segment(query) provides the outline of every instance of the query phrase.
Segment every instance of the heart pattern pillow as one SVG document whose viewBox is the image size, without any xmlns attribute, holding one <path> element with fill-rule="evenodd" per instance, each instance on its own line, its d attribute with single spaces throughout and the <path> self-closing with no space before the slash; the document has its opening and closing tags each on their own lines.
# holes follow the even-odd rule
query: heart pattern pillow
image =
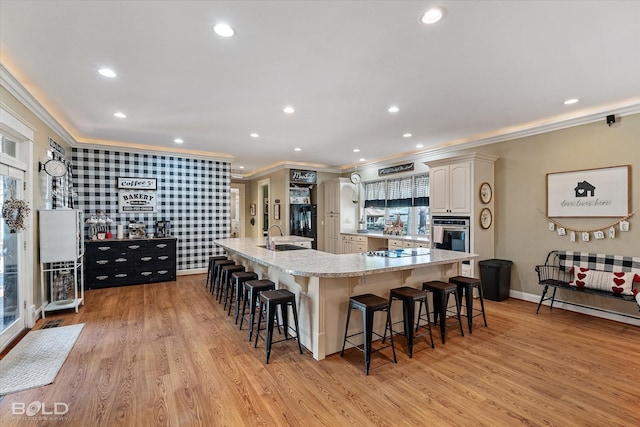
<svg viewBox="0 0 640 427">
<path fill-rule="evenodd" d="M 636 274 L 629 272 L 609 272 L 594 270 L 582 267 L 575 266 L 570 269 L 573 274 L 573 279 L 569 284 L 573 286 L 602 290 L 623 295 L 633 295 L 633 281 L 640 281 L 640 277 Z"/>
</svg>

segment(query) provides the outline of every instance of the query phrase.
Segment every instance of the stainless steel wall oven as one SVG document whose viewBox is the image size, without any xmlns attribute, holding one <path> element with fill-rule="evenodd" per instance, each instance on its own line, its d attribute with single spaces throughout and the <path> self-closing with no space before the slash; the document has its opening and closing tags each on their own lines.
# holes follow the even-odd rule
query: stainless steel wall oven
<svg viewBox="0 0 640 427">
<path fill-rule="evenodd" d="M 450 217 L 434 216 L 432 219 L 432 228 L 431 236 L 433 248 L 450 250 L 469 253 L 470 251 L 470 217 Z M 469 260 L 463 263 L 469 264 Z"/>
</svg>

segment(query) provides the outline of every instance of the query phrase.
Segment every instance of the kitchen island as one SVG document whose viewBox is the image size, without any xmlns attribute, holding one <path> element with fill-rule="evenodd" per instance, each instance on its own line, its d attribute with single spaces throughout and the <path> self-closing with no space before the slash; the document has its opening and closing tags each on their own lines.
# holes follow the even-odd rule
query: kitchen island
<svg viewBox="0 0 640 427">
<path fill-rule="evenodd" d="M 461 262 L 473 259 L 478 255 L 444 250 L 419 248 L 394 251 L 381 251 L 352 254 L 332 254 L 311 249 L 275 251 L 264 248 L 265 240 L 257 238 L 232 238 L 213 241 L 225 250 L 230 258 L 247 269 L 256 272 L 260 278 L 274 281 L 277 288 L 285 288 L 295 293 L 299 309 L 300 342 L 313 353 L 314 359 L 321 360 L 327 355 L 340 351 L 343 342 L 345 325 L 350 296 L 366 293 L 372 293 L 388 299 L 390 289 L 402 286 L 420 288 L 423 282 L 431 280 L 444 280 L 461 273 Z M 349 334 L 362 329 L 360 316 L 352 316 Z M 401 320 L 402 312 L 399 304 L 392 312 L 393 321 Z M 294 236 L 276 237 L 276 244 L 289 243 Z M 376 319 L 375 329 L 383 333 L 384 319 Z"/>
</svg>

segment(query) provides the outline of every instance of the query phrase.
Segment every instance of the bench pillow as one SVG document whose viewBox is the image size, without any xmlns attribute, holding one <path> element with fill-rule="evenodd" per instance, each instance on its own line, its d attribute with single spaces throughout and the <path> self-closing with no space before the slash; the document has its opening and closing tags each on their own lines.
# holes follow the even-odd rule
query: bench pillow
<svg viewBox="0 0 640 427">
<path fill-rule="evenodd" d="M 571 270 L 573 274 L 572 281 L 568 283 L 573 286 L 589 288 L 625 295 L 634 295 L 633 290 L 633 281 L 640 281 L 638 275 L 631 272 L 608 272 L 596 270 L 592 270 L 587 268 L 577 266 L 573 266 Z"/>
</svg>

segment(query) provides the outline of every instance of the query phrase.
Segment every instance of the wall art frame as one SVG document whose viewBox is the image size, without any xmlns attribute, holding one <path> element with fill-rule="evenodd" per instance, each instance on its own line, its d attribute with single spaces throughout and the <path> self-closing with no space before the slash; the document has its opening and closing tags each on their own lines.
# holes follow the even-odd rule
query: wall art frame
<svg viewBox="0 0 640 427">
<path fill-rule="evenodd" d="M 631 165 L 626 165 L 552 173 L 546 174 L 547 206 L 547 217 L 627 217 L 631 211 Z"/>
</svg>

